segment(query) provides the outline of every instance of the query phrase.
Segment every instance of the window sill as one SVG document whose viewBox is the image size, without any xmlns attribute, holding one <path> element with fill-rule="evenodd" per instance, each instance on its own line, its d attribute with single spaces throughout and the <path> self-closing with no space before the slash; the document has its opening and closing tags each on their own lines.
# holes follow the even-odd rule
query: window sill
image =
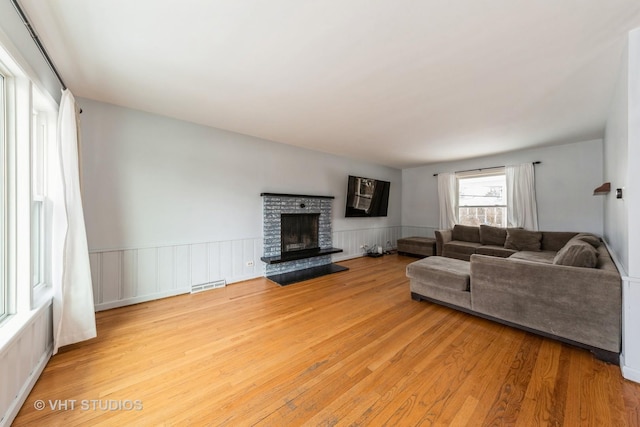
<svg viewBox="0 0 640 427">
<path fill-rule="evenodd" d="M 52 303 L 53 291 L 49 285 L 40 289 L 35 296 L 33 307 L 31 310 L 11 315 L 6 318 L 0 325 L 0 355 L 2 355 L 5 351 L 16 339 L 20 337 L 22 331 L 28 327 L 43 311 L 48 309 Z"/>
</svg>

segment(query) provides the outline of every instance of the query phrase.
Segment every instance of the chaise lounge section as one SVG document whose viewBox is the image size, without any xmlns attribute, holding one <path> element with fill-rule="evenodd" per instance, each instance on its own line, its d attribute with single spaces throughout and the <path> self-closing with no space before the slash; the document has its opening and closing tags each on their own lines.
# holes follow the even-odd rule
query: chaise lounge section
<svg viewBox="0 0 640 427">
<path fill-rule="evenodd" d="M 617 364 L 621 347 L 621 277 L 606 246 L 596 235 L 580 233 L 516 231 L 517 239 L 511 228 L 505 231 L 516 244 L 522 244 L 522 238 L 535 240 L 539 237 L 537 250 L 515 250 L 508 257 L 483 254 L 477 251 L 484 245 L 478 241 L 468 261 L 457 259 L 464 252 L 457 250 L 449 251 L 443 247 L 443 253 L 453 257 L 441 256 L 431 257 L 411 263 L 407 267 L 412 299 L 434 302 L 588 349 L 598 358 Z M 453 229 L 443 232 L 445 244 L 447 231 L 453 236 Z M 535 249 L 525 245 L 523 249 Z M 461 245 L 467 249 L 473 246 Z"/>
</svg>

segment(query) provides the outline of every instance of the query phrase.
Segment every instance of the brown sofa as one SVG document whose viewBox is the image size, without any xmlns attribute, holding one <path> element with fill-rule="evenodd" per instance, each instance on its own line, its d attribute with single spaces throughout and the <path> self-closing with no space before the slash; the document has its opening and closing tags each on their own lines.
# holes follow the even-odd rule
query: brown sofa
<svg viewBox="0 0 640 427">
<path fill-rule="evenodd" d="M 618 362 L 621 344 L 621 277 L 604 243 L 598 237 L 591 234 L 571 232 L 535 232 L 519 229 L 490 230 L 477 227 L 477 234 L 468 228 L 440 231 L 436 234 L 439 256 L 419 260 L 406 267 L 414 300 L 428 300 L 589 349 L 598 357 L 614 363 Z M 502 247 L 496 241 L 484 240 L 480 237 L 483 230 L 506 236 Z"/>
<path fill-rule="evenodd" d="M 472 254 L 488 255 L 507 258 L 520 251 L 535 252 L 543 252 L 541 256 L 548 257 L 554 255 L 572 238 L 580 233 L 574 232 L 556 232 L 550 231 L 532 232 L 527 230 L 515 228 L 504 228 L 482 225 L 478 227 L 473 226 L 455 225 L 453 229 L 435 230 L 436 244 L 436 255 L 469 261 Z M 539 233 L 539 237 L 535 234 Z"/>
</svg>

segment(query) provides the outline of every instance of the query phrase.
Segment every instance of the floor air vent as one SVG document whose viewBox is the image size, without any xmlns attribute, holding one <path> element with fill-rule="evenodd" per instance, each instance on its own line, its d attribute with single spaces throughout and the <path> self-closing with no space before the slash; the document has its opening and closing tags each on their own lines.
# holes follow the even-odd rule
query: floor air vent
<svg viewBox="0 0 640 427">
<path fill-rule="evenodd" d="M 219 280 L 213 282 L 201 284 L 193 285 L 191 291 L 192 294 L 201 292 L 213 289 L 225 287 L 226 285 L 226 281 L 224 280 Z"/>
</svg>

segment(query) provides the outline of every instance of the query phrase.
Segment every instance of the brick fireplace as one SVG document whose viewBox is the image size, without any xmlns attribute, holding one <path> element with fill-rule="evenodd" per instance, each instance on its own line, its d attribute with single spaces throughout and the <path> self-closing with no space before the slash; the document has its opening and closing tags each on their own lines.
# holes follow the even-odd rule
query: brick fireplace
<svg viewBox="0 0 640 427">
<path fill-rule="evenodd" d="M 271 193 L 262 193 L 263 201 L 263 245 L 264 255 L 261 259 L 266 263 L 266 277 L 282 285 L 288 284 L 335 272 L 347 269 L 332 263 L 331 254 L 343 251 L 332 246 L 332 205 L 333 197 L 326 196 L 299 195 Z"/>
</svg>

